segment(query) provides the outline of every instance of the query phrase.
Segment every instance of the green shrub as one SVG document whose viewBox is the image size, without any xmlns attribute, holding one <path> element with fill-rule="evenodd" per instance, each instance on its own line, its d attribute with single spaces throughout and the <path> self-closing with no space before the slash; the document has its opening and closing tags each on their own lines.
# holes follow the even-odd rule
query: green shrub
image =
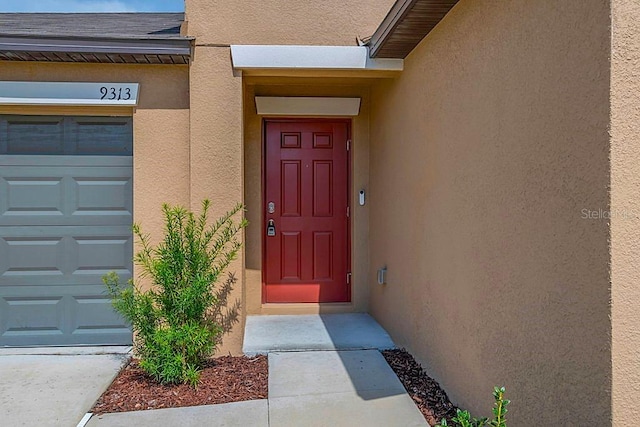
<svg viewBox="0 0 640 427">
<path fill-rule="evenodd" d="M 507 412 L 507 406 L 511 401 L 504 399 L 505 387 L 495 387 L 493 394 L 495 402 L 492 410 L 494 417 L 490 422 L 487 418 L 478 418 L 472 417 L 469 411 L 458 409 L 455 417 L 452 418 L 452 427 L 482 427 L 486 426 L 497 427 L 506 427 L 506 421 L 505 416 Z M 440 424 L 435 427 L 445 427 L 449 426 L 446 419 L 442 419 Z"/>
<path fill-rule="evenodd" d="M 165 237 L 156 247 L 150 244 L 149 236 L 142 233 L 139 224 L 133 225 L 133 232 L 142 247 L 133 259 L 142 270 L 141 277 L 147 277 L 153 286 L 145 292 L 131 280 L 128 285 L 122 284 L 114 271 L 102 277 L 114 307 L 130 324 L 135 334 L 136 349 L 141 368 L 161 383 L 189 383 L 195 386 L 199 379 L 199 372 L 207 358 L 213 354 L 221 342 L 223 334 L 229 332 L 238 319 L 239 305 L 238 300 L 229 307 L 228 298 L 236 280 L 231 273 L 222 283 L 218 284 L 220 277 L 236 257 L 241 245 L 236 235 L 247 225 L 246 220 L 234 221 L 235 216 L 242 211 L 242 205 L 238 205 L 224 215 L 212 225 L 208 225 L 209 200 L 202 202 L 202 211 L 199 216 L 179 206 L 173 207 L 164 204 Z"/>
</svg>

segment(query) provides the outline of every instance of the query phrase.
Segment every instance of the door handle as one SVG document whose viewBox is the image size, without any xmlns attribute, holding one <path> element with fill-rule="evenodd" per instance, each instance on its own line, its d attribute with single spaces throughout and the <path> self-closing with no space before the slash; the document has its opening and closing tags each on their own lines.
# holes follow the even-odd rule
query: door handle
<svg viewBox="0 0 640 427">
<path fill-rule="evenodd" d="M 275 224 L 273 219 L 269 219 L 268 221 L 267 228 L 267 236 L 272 237 L 276 235 L 276 229 Z"/>
</svg>

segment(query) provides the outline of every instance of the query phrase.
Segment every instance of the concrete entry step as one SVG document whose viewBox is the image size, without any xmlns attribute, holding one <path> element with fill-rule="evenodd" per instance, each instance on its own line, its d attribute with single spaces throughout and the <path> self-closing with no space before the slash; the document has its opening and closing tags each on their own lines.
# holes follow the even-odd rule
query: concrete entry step
<svg viewBox="0 0 640 427">
<path fill-rule="evenodd" d="M 331 350 L 346 350 L 385 349 L 396 348 L 387 332 L 370 316 L 364 313 L 352 313 L 348 314 L 290 315 L 247 316 L 244 336 L 243 351 L 246 355 L 267 354 L 273 352 L 294 351 Z"/>
</svg>

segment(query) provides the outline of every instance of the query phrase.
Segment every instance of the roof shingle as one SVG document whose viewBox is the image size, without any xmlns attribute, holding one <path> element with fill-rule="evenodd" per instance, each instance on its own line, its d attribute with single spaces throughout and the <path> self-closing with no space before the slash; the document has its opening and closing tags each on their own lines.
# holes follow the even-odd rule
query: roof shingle
<svg viewBox="0 0 640 427">
<path fill-rule="evenodd" d="M 70 38 L 103 38 L 126 39 L 181 39 L 180 27 L 184 19 L 184 13 L 0 13 L 0 35 L 11 36 L 55 37 Z"/>
</svg>

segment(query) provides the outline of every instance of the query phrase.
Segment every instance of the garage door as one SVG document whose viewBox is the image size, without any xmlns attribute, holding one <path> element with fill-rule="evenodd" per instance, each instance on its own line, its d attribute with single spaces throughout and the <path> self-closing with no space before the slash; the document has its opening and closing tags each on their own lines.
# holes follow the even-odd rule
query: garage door
<svg viewBox="0 0 640 427">
<path fill-rule="evenodd" d="M 125 117 L 0 116 L 0 346 L 105 344 L 131 344 L 132 336 L 122 319 L 113 311 L 101 280 L 105 272 L 116 271 L 126 282 L 132 275 L 132 121 Z"/>
</svg>

